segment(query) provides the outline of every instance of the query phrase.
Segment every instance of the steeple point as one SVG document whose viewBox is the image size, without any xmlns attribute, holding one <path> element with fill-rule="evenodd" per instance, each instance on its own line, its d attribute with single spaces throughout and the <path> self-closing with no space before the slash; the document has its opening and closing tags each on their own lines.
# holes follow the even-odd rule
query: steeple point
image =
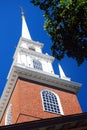
<svg viewBox="0 0 87 130">
<path fill-rule="evenodd" d="M 19 7 L 21 8 L 22 20 L 22 37 L 27 39 L 32 40 L 28 27 L 26 22 L 24 14 L 24 10 L 23 7 Z"/>
<path fill-rule="evenodd" d="M 21 9 L 22 13 L 21 11 L 22 16 L 24 16 L 24 9 L 22 7 Z"/>
<path fill-rule="evenodd" d="M 20 6 L 22 16 L 24 16 L 24 10 L 22 6 Z"/>
</svg>

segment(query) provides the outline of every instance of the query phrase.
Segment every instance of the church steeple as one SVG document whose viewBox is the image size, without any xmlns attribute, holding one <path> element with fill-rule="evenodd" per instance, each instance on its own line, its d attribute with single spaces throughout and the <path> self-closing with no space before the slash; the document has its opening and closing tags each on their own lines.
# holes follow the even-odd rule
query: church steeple
<svg viewBox="0 0 87 130">
<path fill-rule="evenodd" d="M 14 56 L 13 62 L 8 75 L 7 82 L 0 101 L 0 117 L 1 125 L 6 124 L 6 125 L 30 121 L 35 120 L 37 120 L 47 118 L 57 117 L 62 115 L 63 114 L 65 115 L 74 114 L 78 112 L 81 113 L 81 110 L 75 95 L 79 90 L 81 86 L 81 84 L 73 82 L 67 77 L 66 78 L 65 74 L 60 66 L 60 76 L 55 74 L 52 64 L 55 58 L 51 56 L 42 52 L 43 44 L 32 40 L 26 23 L 23 8 L 22 10 L 22 36 L 21 36 L 16 49 Z"/>
<path fill-rule="evenodd" d="M 22 37 L 27 39 L 32 40 L 28 27 L 25 20 L 24 11 L 25 10 L 21 9 L 22 11 Z"/>
</svg>

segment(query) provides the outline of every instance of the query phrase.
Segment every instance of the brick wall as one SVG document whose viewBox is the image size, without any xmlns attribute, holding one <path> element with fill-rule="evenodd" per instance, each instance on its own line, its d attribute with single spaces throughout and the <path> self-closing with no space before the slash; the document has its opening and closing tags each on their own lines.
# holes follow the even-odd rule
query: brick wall
<svg viewBox="0 0 87 130">
<path fill-rule="evenodd" d="M 59 96 L 61 103 L 64 114 L 64 115 L 68 115 L 73 114 L 80 113 L 82 112 L 76 96 L 76 95 L 71 93 L 62 91 L 57 89 L 51 88 L 53 87 L 48 87 L 48 86 L 35 83 L 29 81 L 21 80 L 23 79 L 18 79 L 18 80 L 15 87 L 9 102 L 10 103 L 12 104 L 12 121 L 13 123 L 17 123 L 29 121 L 41 119 L 45 118 L 56 117 L 60 115 L 51 113 L 47 112 L 44 112 L 43 109 L 41 97 L 41 93 L 40 95 L 41 90 L 46 89 L 50 90 L 54 92 Z M 4 125 L 4 120 L 5 114 L 4 114 L 1 124 L 2 125 Z"/>
</svg>

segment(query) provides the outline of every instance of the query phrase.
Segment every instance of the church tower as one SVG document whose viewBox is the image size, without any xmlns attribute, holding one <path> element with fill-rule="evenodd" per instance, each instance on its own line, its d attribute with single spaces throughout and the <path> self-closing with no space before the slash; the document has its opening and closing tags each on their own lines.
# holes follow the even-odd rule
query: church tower
<svg viewBox="0 0 87 130">
<path fill-rule="evenodd" d="M 22 13 L 22 34 L 18 43 L 14 56 L 13 63 L 10 70 L 7 78 L 7 82 L 0 101 L 0 125 L 6 125 L 24 122 L 36 120 L 39 120 L 47 118 L 56 117 L 73 114 L 80 113 L 82 112 L 76 95 L 78 92 L 81 86 L 79 83 L 72 82 L 70 78 L 66 77 L 61 66 L 59 65 L 60 76 L 55 74 L 52 65 L 54 58 L 51 56 L 42 53 L 43 44 L 32 40 L 30 33 L 25 20 L 24 13 L 23 11 Z"/>
</svg>

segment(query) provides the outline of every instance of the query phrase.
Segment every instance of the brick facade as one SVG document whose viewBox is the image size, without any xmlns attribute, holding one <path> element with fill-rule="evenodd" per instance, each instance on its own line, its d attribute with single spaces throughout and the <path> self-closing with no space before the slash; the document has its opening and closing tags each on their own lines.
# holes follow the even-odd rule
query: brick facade
<svg viewBox="0 0 87 130">
<path fill-rule="evenodd" d="M 82 112 L 76 96 L 77 95 L 67 92 L 52 88 L 53 87 L 48 87 L 47 85 L 43 85 L 36 83 L 32 83 L 34 82 L 27 81 L 20 79 L 19 78 L 16 84 L 13 92 L 10 99 L 9 104 L 11 103 L 12 105 L 12 122 L 13 124 L 16 123 L 24 122 L 29 121 L 41 119 L 48 118 L 56 117 L 60 115 L 56 114 L 55 114 L 43 111 L 42 101 L 41 98 L 41 93 L 40 95 L 41 90 L 45 89 L 50 90 L 54 92 L 59 96 L 62 107 L 64 114 L 64 115 L 68 115 L 73 114 L 80 113 Z M 5 113 L 1 122 L 1 125 L 4 125 L 5 119 Z"/>
<path fill-rule="evenodd" d="M 29 121 L 41 119 L 48 118 L 57 117 L 60 115 L 56 114 L 55 114 L 43 111 L 42 101 L 41 98 L 41 93 L 40 95 L 41 90 L 45 89 L 50 90 L 54 92 L 59 96 L 62 107 L 64 114 L 64 115 L 68 115 L 73 114 L 80 113 L 82 112 L 76 96 L 76 95 L 69 92 L 67 92 L 50 87 L 46 86 L 48 85 L 37 84 L 39 83 L 34 83 L 30 81 L 26 81 L 22 79 L 18 79 L 13 92 L 10 99 L 9 104 L 11 103 L 12 105 L 12 122 L 13 124 L 16 123 L 24 122 Z M 5 119 L 5 113 L 1 122 L 1 125 L 4 125 Z"/>
</svg>

